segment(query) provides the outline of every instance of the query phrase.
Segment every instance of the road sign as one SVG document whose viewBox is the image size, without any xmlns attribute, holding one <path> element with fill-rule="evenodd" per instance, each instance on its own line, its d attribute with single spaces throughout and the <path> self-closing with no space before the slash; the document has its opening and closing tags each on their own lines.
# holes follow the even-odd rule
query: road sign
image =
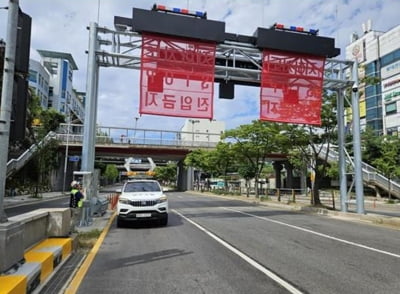
<svg viewBox="0 0 400 294">
<path fill-rule="evenodd" d="M 72 162 L 78 162 L 80 160 L 80 156 L 69 156 L 69 161 Z"/>
</svg>

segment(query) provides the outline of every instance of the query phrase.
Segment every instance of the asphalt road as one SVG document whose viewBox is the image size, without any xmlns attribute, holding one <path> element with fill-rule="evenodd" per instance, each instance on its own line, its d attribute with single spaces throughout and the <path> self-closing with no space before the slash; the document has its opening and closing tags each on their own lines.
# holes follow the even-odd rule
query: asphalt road
<svg viewBox="0 0 400 294">
<path fill-rule="evenodd" d="M 169 193 L 171 213 L 168 227 L 145 225 L 118 228 L 113 224 L 80 286 L 77 293 L 235 293 L 389 293 L 400 293 L 400 231 L 376 226 L 338 220 L 322 216 L 296 213 L 249 204 L 242 202 L 185 193 Z"/>
</svg>

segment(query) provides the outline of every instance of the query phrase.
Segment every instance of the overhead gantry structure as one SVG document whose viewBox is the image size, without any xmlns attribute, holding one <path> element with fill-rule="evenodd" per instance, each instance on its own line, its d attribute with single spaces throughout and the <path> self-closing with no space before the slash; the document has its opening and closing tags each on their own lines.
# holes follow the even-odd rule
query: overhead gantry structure
<svg viewBox="0 0 400 294">
<path fill-rule="evenodd" d="M 351 86 L 354 90 L 352 96 L 353 130 L 353 147 L 355 167 L 355 186 L 357 198 L 357 213 L 364 213 L 364 207 L 361 158 L 358 94 L 357 88 L 358 82 L 357 62 L 333 59 L 340 54 L 340 50 L 334 47 L 334 39 L 318 36 L 318 30 L 307 30 L 297 27 L 291 27 L 287 28 L 279 24 L 275 24 L 269 28 L 257 28 L 254 36 L 239 35 L 225 32 L 225 23 L 206 19 L 206 13 L 175 9 L 169 9 L 163 6 L 155 5 L 152 10 L 147 10 L 132 8 L 132 18 L 114 16 L 114 29 L 99 27 L 97 23 L 90 23 L 86 98 L 84 138 L 82 156 L 82 171 L 94 172 L 94 151 L 99 67 L 113 67 L 140 70 L 141 66 L 142 32 L 151 33 L 216 42 L 214 77 L 220 88 L 220 98 L 234 99 L 234 85 L 261 86 L 261 80 L 263 53 L 261 49 L 266 48 L 322 56 L 326 57 L 323 82 L 324 89 L 335 91 L 337 95 L 339 148 L 339 162 L 341 203 L 342 211 L 347 211 L 347 190 L 345 160 L 344 129 L 344 91 Z"/>
</svg>

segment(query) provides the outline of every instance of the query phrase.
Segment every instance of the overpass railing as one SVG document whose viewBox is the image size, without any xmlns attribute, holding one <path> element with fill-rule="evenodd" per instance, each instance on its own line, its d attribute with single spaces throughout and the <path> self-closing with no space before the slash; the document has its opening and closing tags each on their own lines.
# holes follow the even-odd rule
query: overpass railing
<svg viewBox="0 0 400 294">
<path fill-rule="evenodd" d="M 400 184 L 394 180 L 390 180 L 386 177 L 384 175 L 380 174 L 378 170 L 370 165 L 362 161 L 362 171 L 363 181 L 368 184 L 376 186 L 388 192 L 390 187 L 391 194 L 396 195 L 394 196 L 400 197 Z M 339 162 L 339 154 L 334 150 L 330 148 L 328 154 L 328 161 L 334 161 Z M 354 168 L 353 158 L 346 152 L 346 163 Z M 320 155 L 325 156 L 327 151 L 327 147 L 323 145 Z"/>
<path fill-rule="evenodd" d="M 18 171 L 29 161 L 39 148 L 46 145 L 49 141 L 56 138 L 56 134 L 53 132 L 49 132 L 41 141 L 35 144 L 34 144 L 17 158 L 10 159 L 7 163 L 6 172 L 6 177 L 8 177 L 12 175 Z"/>
<path fill-rule="evenodd" d="M 204 133 L 198 132 L 192 132 L 174 131 L 150 129 L 113 127 L 108 127 L 98 126 L 96 132 L 96 145 L 116 145 L 120 146 L 127 145 L 148 145 L 176 147 L 197 148 L 215 148 L 219 141 L 221 134 L 208 132 Z M 65 144 L 82 144 L 83 140 L 83 125 L 77 124 L 61 124 L 56 133 L 57 139 L 58 139 Z"/>
</svg>

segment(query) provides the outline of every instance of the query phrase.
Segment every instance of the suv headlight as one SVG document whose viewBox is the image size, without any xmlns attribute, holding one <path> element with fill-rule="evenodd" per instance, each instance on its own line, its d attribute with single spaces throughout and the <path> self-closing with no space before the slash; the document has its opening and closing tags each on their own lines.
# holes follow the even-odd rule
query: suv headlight
<svg viewBox="0 0 400 294">
<path fill-rule="evenodd" d="M 162 203 L 167 201 L 167 197 L 164 195 L 159 198 L 159 203 Z"/>
<path fill-rule="evenodd" d="M 119 200 L 119 203 L 124 204 L 129 204 L 130 201 L 127 199 L 123 198 L 119 198 L 118 202 Z"/>
</svg>

